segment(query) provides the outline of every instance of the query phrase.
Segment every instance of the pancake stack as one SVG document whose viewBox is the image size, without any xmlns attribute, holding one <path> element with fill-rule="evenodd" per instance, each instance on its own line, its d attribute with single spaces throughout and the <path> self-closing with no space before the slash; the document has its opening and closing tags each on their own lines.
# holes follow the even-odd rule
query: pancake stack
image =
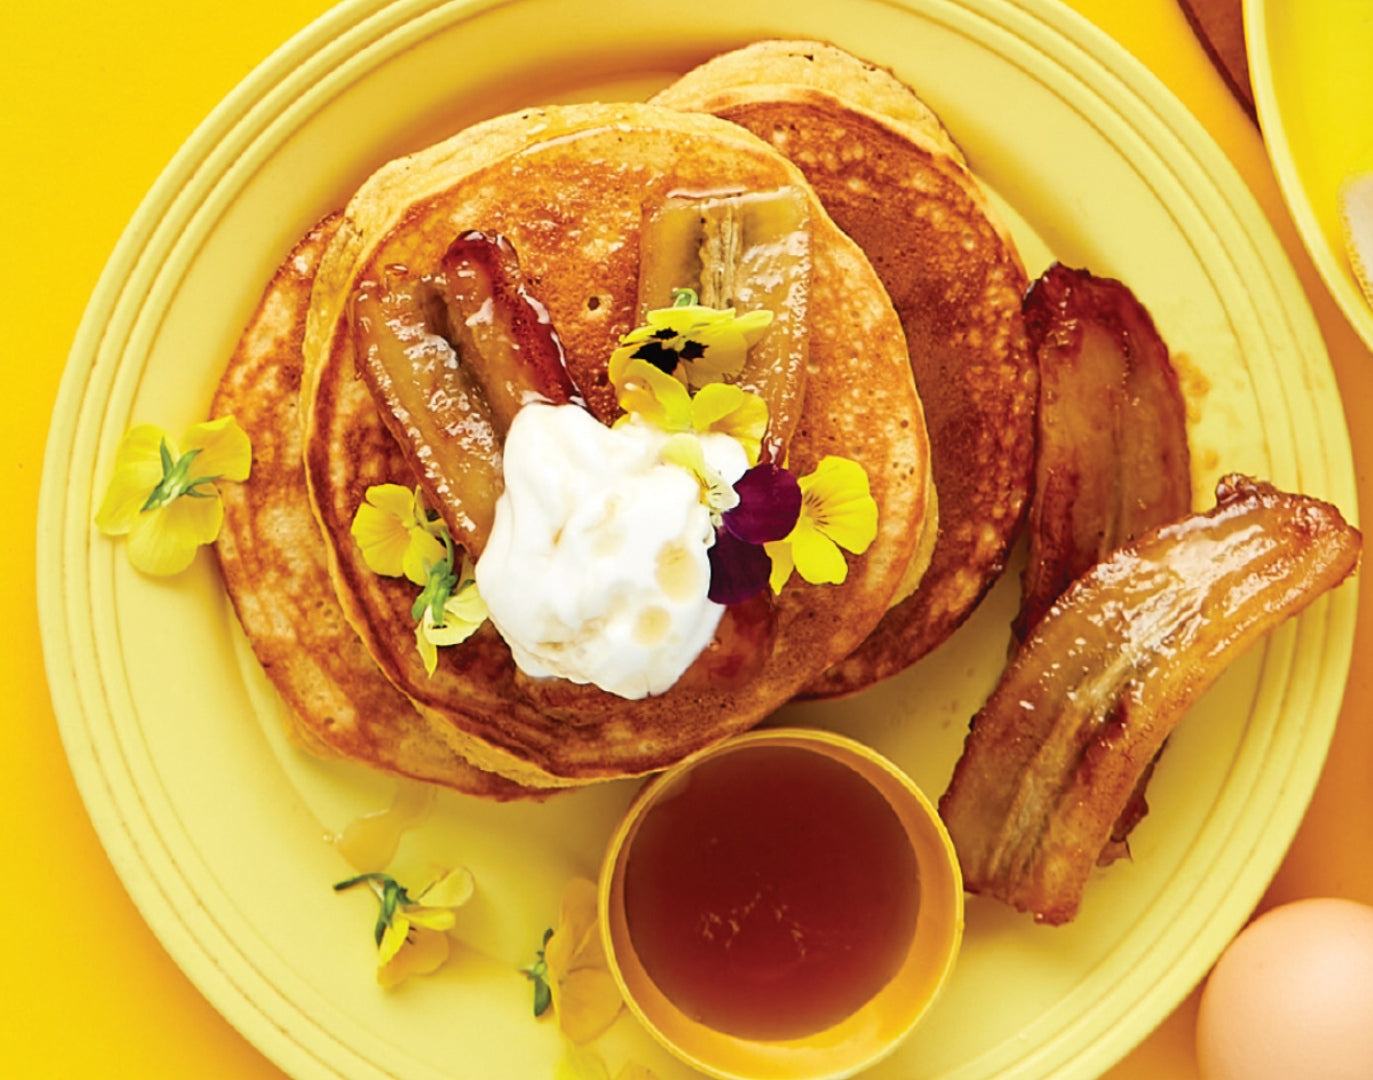
<svg viewBox="0 0 1373 1080">
<path fill-rule="evenodd" d="M 379 170 L 342 210 L 310 233 L 278 272 L 220 383 L 214 414 L 234 413 L 254 443 L 255 474 L 229 497 L 218 551 L 230 597 L 255 651 L 294 714 L 294 734 L 305 748 L 489 798 L 511 798 L 660 769 L 758 722 L 797 695 L 850 692 L 905 666 L 950 633 L 998 571 L 1018 524 L 1023 496 L 1017 434 L 999 430 L 1001 457 L 986 448 L 989 423 L 1019 425 L 1022 393 L 1034 394 L 1016 319 L 1023 272 L 938 120 L 894 80 L 822 45 L 799 67 L 795 44 L 771 43 L 764 96 L 750 98 L 741 75 L 757 57 L 720 58 L 648 104 L 562 106 L 499 117 Z M 348 528 L 370 485 L 420 482 L 358 371 L 350 304 L 359 287 L 396 267 L 435 268 L 454 237 L 473 229 L 505 237 L 564 347 L 568 372 L 593 416 L 610 424 L 620 411 L 605 366 L 621 337 L 642 321 L 637 295 L 644 216 L 672 195 L 801 190 L 809 205 L 810 282 L 803 406 L 784 453 L 788 468 L 802 476 L 827 454 L 861 463 L 878 506 L 878 537 L 838 585 L 810 585 L 794 576 L 780 592 L 730 608 L 712 644 L 668 691 L 635 701 L 562 679 L 525 676 L 490 622 L 462 644 L 443 649 L 431 675 L 414 647 L 414 585 L 369 570 Z M 880 217 L 861 214 L 836 193 L 848 166 L 816 154 L 817 141 L 840 129 L 872 159 L 851 174 L 910 217 L 938 217 L 937 239 L 884 238 Z M 922 399 L 986 405 L 942 437 L 945 456 L 972 453 L 989 474 L 971 498 L 955 483 L 953 499 L 939 483 L 937 427 L 927 425 Z M 893 170 L 913 162 L 925 170 L 909 190 Z M 848 97 L 803 83 L 818 70 Z M 952 395 L 936 387 L 945 377 L 959 383 Z"/>
</svg>

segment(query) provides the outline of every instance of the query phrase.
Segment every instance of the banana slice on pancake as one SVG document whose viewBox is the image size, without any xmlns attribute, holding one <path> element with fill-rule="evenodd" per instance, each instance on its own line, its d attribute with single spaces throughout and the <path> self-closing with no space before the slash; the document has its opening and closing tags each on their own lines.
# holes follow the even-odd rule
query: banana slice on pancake
<svg viewBox="0 0 1373 1080">
<path fill-rule="evenodd" d="M 928 568 L 914 593 L 894 606 L 864 643 L 807 688 L 812 697 L 849 693 L 900 671 L 941 643 L 964 621 L 1000 574 L 1023 523 L 1032 476 L 1037 375 L 1020 314 L 1027 277 L 1016 250 L 958 149 L 934 113 L 894 76 L 820 41 L 766 41 L 721 55 L 696 68 L 654 98 L 654 104 L 709 113 L 741 125 L 766 140 L 799 166 L 833 220 L 862 247 L 888 291 L 902 322 L 929 430 L 938 503 L 938 533 Z"/>
<path fill-rule="evenodd" d="M 827 216 L 797 167 L 756 136 L 719 118 L 647 105 L 570 105 L 522 112 L 477 125 L 449 141 L 383 168 L 354 197 L 320 267 L 305 339 L 304 457 L 311 498 L 326 543 L 333 586 L 349 622 L 388 679 L 475 765 L 531 787 L 564 786 L 654 771 L 758 722 L 842 659 L 872 632 L 906 577 L 930 510 L 929 444 L 899 319 L 867 257 Z M 794 577 L 778 595 L 732 607 L 721 634 L 668 691 L 635 701 L 559 678 L 530 678 L 518 671 L 505 644 L 488 624 L 462 644 L 442 650 L 435 673 L 427 674 L 414 644 L 413 585 L 372 573 L 349 534 L 351 520 L 369 485 L 416 482 L 356 366 L 349 304 L 356 286 L 401 265 L 414 273 L 438 266 L 454 238 L 472 229 L 501 235 L 513 247 L 530 290 L 547 311 L 565 350 L 567 366 L 594 416 L 609 422 L 618 410 L 605 367 L 620 338 L 636 325 L 641 233 L 645 211 L 671 196 L 785 189 L 802 189 L 810 201 L 809 349 L 801 414 L 786 451 L 789 468 L 802 475 L 831 453 L 862 464 L 879 509 L 877 538 L 840 584 L 815 586 Z"/>
<path fill-rule="evenodd" d="M 211 416 L 234 415 L 253 443 L 255 460 L 251 482 L 223 486 L 224 522 L 215 548 L 228 594 L 257 657 L 287 706 L 288 733 L 298 745 L 322 757 L 347 759 L 393 775 L 432 782 L 483 798 L 503 800 L 543 794 L 476 768 L 454 750 L 383 675 L 343 617 L 328 572 L 325 550 L 306 492 L 299 407 L 303 337 L 316 268 L 341 219 L 335 214 L 310 231 L 297 245 L 271 280 L 225 371 L 214 398 Z"/>
</svg>

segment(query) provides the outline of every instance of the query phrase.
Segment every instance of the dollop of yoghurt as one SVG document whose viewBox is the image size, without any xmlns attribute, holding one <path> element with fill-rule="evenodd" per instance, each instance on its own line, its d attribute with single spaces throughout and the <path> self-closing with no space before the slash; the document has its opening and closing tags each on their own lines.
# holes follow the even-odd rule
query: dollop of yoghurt
<svg viewBox="0 0 1373 1080">
<path fill-rule="evenodd" d="M 554 676 L 599 687 L 629 700 L 669 690 L 711 640 L 725 608 L 707 598 L 710 574 L 707 552 L 714 539 L 712 520 L 695 473 L 659 457 L 670 435 L 639 421 L 609 429 L 580 406 L 532 403 L 521 408 L 510 425 L 504 448 L 504 491 L 497 501 L 491 534 L 476 567 L 476 580 L 492 621 L 509 646 L 519 670 L 533 677 Z M 744 447 L 730 436 L 714 433 L 699 436 L 706 463 L 731 485 L 748 467 Z"/>
</svg>

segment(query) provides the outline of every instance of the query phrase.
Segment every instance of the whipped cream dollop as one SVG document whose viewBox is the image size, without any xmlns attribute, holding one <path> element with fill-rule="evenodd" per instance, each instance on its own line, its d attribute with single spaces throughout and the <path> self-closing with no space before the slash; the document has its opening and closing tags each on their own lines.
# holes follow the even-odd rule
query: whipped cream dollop
<svg viewBox="0 0 1373 1080">
<path fill-rule="evenodd" d="M 707 552 L 715 537 L 711 517 L 695 472 L 660 458 L 668 433 L 637 421 L 609 429 L 578 405 L 526 404 L 511 422 L 504 448 L 504 491 L 498 500 L 490 536 L 476 567 L 476 582 L 494 623 L 524 674 L 592 684 L 624 698 L 637 699 L 669 689 L 711 640 L 725 608 L 707 598 L 710 574 Z M 705 462 L 730 484 L 743 474 L 748 464 L 742 444 L 724 434 L 699 436 Z"/>
</svg>

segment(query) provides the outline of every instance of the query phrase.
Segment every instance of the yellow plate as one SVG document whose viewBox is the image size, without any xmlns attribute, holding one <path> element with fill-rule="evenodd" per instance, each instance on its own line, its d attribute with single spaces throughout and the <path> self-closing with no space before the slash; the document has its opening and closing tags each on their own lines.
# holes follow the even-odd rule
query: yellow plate
<svg viewBox="0 0 1373 1080">
<path fill-rule="evenodd" d="M 1284 198 L 1306 248 L 1330 292 L 1365 343 L 1373 350 L 1373 307 L 1361 291 L 1345 251 L 1337 200 L 1340 183 L 1353 173 L 1373 172 L 1373 6 L 1366 0 L 1324 0 L 1317 10 L 1296 0 L 1244 0 L 1245 31 L 1256 106 L 1268 152 Z"/>
<path fill-rule="evenodd" d="M 349 869 L 326 836 L 393 801 L 395 786 L 352 767 L 307 758 L 283 741 L 275 695 L 247 654 L 207 554 L 179 580 L 153 583 L 131 571 L 122 549 L 90 527 L 116 442 L 130 423 L 151 421 L 177 432 L 204 415 L 215 380 L 272 269 L 315 218 L 336 207 L 378 163 L 479 117 L 551 98 L 643 96 L 708 52 L 772 34 L 824 36 L 898 72 L 929 99 L 1012 218 L 1034 272 L 1053 254 L 1128 281 L 1148 304 L 1186 370 L 1199 501 L 1222 470 L 1245 470 L 1355 508 L 1353 471 L 1340 403 L 1320 337 L 1296 278 L 1248 191 L 1191 117 L 1123 49 L 1049 0 L 852 0 L 842 6 L 794 0 L 710 1 L 665 20 L 653 4 L 589 0 L 570 19 L 561 0 L 482 3 L 369 0 L 340 6 L 273 56 L 210 116 L 151 191 L 109 263 L 75 342 L 52 424 L 40 510 L 39 585 L 49 682 L 74 773 L 109 855 L 153 929 L 208 999 L 285 1070 L 299 1077 L 549 1077 L 562 1049 L 554 1026 L 530 1019 L 530 987 L 515 969 L 530 960 L 568 876 L 590 876 L 634 785 L 616 783 L 533 806 L 489 806 L 443 792 L 401 842 L 397 872 L 431 862 L 469 865 L 479 885 L 455 932 L 467 946 L 441 973 L 385 994 L 372 982 L 371 897 L 329 890 Z M 1178 730 L 1151 786 L 1152 812 L 1135 833 L 1134 859 L 1099 875 L 1077 923 L 1055 931 L 976 900 L 968 904 L 964 952 L 952 981 L 915 1036 L 870 1075 L 908 1080 L 1098 1075 L 1148 1032 L 1189 991 L 1247 915 L 1287 847 L 1317 779 L 1349 668 L 1355 593 L 1345 586 L 1238 663 Z M 785 720 L 835 728 L 868 742 L 932 792 L 943 790 L 970 716 L 997 677 L 1017 588 L 1008 579 L 951 643 L 901 678 L 847 703 L 786 709 Z M 626 1017 L 597 1046 L 613 1067 L 632 1056 L 667 1080 L 687 1074 Z"/>
</svg>

